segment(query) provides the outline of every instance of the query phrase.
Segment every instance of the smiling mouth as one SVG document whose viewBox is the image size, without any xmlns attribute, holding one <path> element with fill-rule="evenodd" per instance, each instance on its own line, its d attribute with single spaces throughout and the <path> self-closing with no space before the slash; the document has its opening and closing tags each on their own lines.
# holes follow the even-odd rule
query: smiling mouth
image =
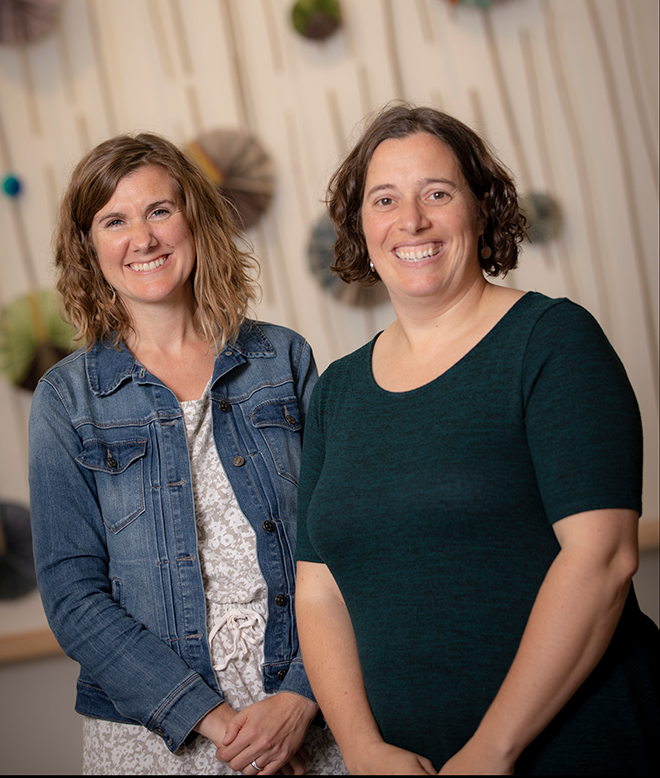
<svg viewBox="0 0 660 778">
<path fill-rule="evenodd" d="M 399 248 L 394 250 L 395 255 L 401 260 L 408 262 L 415 262 L 432 257 L 439 253 L 442 247 L 442 244 L 426 244 L 428 245 L 411 248 Z"/>
<path fill-rule="evenodd" d="M 144 263 L 133 263 L 129 265 L 130 268 L 138 272 L 143 272 L 156 269 L 164 264 L 167 259 L 168 259 L 169 255 L 167 255 L 158 258 L 152 261 Z"/>
</svg>

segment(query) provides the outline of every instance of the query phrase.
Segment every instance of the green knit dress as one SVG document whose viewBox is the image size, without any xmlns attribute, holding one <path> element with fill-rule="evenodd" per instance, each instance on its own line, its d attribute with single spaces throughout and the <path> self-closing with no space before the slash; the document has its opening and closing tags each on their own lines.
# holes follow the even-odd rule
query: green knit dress
<svg viewBox="0 0 660 778">
<path fill-rule="evenodd" d="M 327 564 L 339 586 L 351 616 L 370 705 L 386 741 L 428 757 L 438 770 L 474 732 L 511 665 L 535 597 L 559 547 L 551 524 L 574 513 L 603 508 L 641 509 L 642 438 L 638 406 L 622 365 L 597 323 L 584 309 L 567 301 L 528 292 L 464 358 L 435 380 L 410 392 L 391 393 L 374 382 L 371 366 L 373 342 L 329 366 L 315 388 L 306 425 L 299 495 L 297 559 Z M 653 773 L 657 764 L 658 718 L 657 627 L 640 612 L 632 591 L 614 639 L 599 666 L 556 719 L 526 750 L 517 763 L 517 772 L 535 774 Z"/>
</svg>

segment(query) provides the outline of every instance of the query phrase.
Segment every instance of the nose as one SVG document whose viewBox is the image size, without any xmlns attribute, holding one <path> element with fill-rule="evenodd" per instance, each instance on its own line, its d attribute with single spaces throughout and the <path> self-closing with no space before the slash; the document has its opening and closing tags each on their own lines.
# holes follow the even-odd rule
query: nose
<svg viewBox="0 0 660 778">
<path fill-rule="evenodd" d="M 157 240 L 151 225 L 148 221 L 142 221 L 133 225 L 131 232 L 131 242 L 135 251 L 144 252 L 156 245 Z"/>
<path fill-rule="evenodd" d="M 431 226 L 431 222 L 426 213 L 423 204 L 416 199 L 410 199 L 401 203 L 399 214 L 399 219 L 401 228 L 410 233 L 416 233 Z"/>
</svg>

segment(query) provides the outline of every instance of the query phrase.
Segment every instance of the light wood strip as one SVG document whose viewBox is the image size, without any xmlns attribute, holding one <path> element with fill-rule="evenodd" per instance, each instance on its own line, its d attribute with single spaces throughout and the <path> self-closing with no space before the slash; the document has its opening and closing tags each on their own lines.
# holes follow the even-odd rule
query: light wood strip
<svg viewBox="0 0 660 778">
<path fill-rule="evenodd" d="M 660 173 L 658 166 L 658 149 L 655 143 L 651 124 L 641 89 L 642 80 L 635 54 L 635 47 L 633 41 L 627 10 L 631 3 L 618 0 L 617 5 L 625 58 L 628 70 L 630 88 L 632 93 L 647 155 L 657 194 L 659 193 L 660 185 L 659 179 Z"/>
<path fill-rule="evenodd" d="M 159 0 L 147 0 L 147 8 L 162 69 L 166 79 L 173 81 L 175 78 L 172 55 L 162 15 L 162 6 Z"/>
<path fill-rule="evenodd" d="M 0 664 L 4 664 L 53 655 L 64 655 L 53 634 L 48 628 L 5 636 L 0 636 Z"/>
<path fill-rule="evenodd" d="M 175 35 L 180 55 L 184 73 L 188 75 L 193 75 L 193 63 L 185 25 L 184 15 L 179 0 L 170 0 L 170 7 L 174 25 Z"/>
<path fill-rule="evenodd" d="M 96 70 L 99 81 L 99 90 L 106 117 L 108 134 L 115 135 L 119 133 L 119 123 L 113 100 L 112 90 L 110 84 L 109 70 L 103 45 L 103 37 L 101 33 L 97 10 L 94 1 L 92 0 L 84 5 L 87 9 L 91 33 L 93 41 L 93 49 L 96 62 Z"/>
<path fill-rule="evenodd" d="M 387 51 L 392 68 L 393 74 L 395 96 L 400 99 L 405 99 L 405 91 L 400 60 L 396 43 L 396 33 L 392 0 L 382 0 L 383 15 L 385 24 L 386 43 Z"/>
<path fill-rule="evenodd" d="M 432 17 L 427 4 L 427 0 L 416 0 L 417 15 L 419 19 L 422 36 L 426 43 L 433 45 L 436 41 Z"/>
<path fill-rule="evenodd" d="M 572 149 L 574 165 L 584 211 L 584 221 L 595 288 L 599 306 L 599 322 L 606 332 L 612 333 L 612 319 L 609 295 L 605 281 L 606 276 L 601 261 L 602 253 L 597 224 L 595 206 L 586 163 L 586 154 L 562 61 L 557 34 L 554 13 L 546 1 L 544 7 L 544 24 L 550 62 Z"/>
<path fill-rule="evenodd" d="M 261 0 L 263 10 L 263 14 L 266 19 L 266 26 L 270 44 L 271 56 L 273 67 L 273 72 L 280 75 L 284 69 L 284 62 L 281 43 L 277 25 L 277 21 L 272 4 L 272 0 Z"/>
<path fill-rule="evenodd" d="M 29 120 L 33 134 L 37 136 L 42 136 L 42 125 L 32 71 L 27 44 L 21 44 L 18 48 L 18 61 L 22 79 L 24 96 L 26 100 Z"/>
<path fill-rule="evenodd" d="M 658 519 L 652 520 L 642 520 L 639 524 L 639 547 L 640 551 L 651 551 L 660 547 L 660 524 Z"/>
<path fill-rule="evenodd" d="M 625 193 L 623 198 L 628 215 L 633 245 L 633 254 L 639 276 L 639 286 L 651 372 L 657 402 L 659 398 L 659 384 L 658 337 L 654 313 L 654 303 L 651 290 L 652 284 L 645 256 L 636 190 L 628 142 L 625 131 L 623 112 L 619 99 L 612 63 L 605 35 L 595 0 L 585 0 L 592 25 L 603 72 L 621 163 Z"/>
<path fill-rule="evenodd" d="M 234 87 L 242 125 L 246 130 L 251 131 L 253 127 L 250 108 L 248 101 L 248 93 L 243 63 L 239 54 L 235 15 L 231 0 L 220 0 L 220 7 L 224 20 L 225 38 L 232 70 L 234 74 Z"/>
<path fill-rule="evenodd" d="M 547 111 L 544 107 L 541 90 L 539 85 L 533 50 L 528 31 L 522 28 L 519 34 L 528 89 L 535 137 L 547 193 L 552 196 L 557 197 L 557 186 L 553 168 L 548 139 L 545 128 Z M 580 303 L 580 297 L 563 231 L 554 238 L 557 244 L 559 267 L 568 297 L 576 303 Z"/>
</svg>

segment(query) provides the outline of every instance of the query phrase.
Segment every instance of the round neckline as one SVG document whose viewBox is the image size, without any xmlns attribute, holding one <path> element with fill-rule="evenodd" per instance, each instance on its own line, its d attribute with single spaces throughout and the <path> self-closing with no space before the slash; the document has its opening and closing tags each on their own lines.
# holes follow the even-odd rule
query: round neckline
<svg viewBox="0 0 660 778">
<path fill-rule="evenodd" d="M 368 369 L 370 382 L 377 390 L 385 395 L 396 397 L 400 396 L 402 397 L 407 396 L 433 386 L 437 382 L 443 379 L 462 364 L 478 350 L 505 321 L 524 300 L 529 299 L 534 293 L 527 290 L 504 314 L 483 337 L 458 360 L 452 365 L 433 379 L 426 383 L 414 388 L 402 391 L 391 391 L 380 386 L 374 377 L 373 366 L 373 353 L 376 341 L 383 331 L 382 330 L 373 338 L 369 352 Z"/>
</svg>

